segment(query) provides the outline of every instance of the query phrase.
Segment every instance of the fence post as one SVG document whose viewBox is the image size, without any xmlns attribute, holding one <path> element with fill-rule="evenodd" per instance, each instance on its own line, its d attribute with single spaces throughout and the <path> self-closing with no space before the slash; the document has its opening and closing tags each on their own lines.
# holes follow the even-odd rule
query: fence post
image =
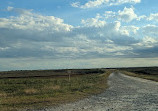
<svg viewBox="0 0 158 111">
<path fill-rule="evenodd" d="M 69 78 L 69 83 L 71 79 L 71 70 L 68 70 Z"/>
</svg>

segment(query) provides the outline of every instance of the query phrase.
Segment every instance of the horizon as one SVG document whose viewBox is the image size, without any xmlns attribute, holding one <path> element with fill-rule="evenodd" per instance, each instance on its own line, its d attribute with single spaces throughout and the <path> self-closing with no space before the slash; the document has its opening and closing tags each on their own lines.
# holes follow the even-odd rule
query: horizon
<svg viewBox="0 0 158 111">
<path fill-rule="evenodd" d="M 158 2 L 157 0 L 89 0 L 84 1 L 76 0 L 72 0 L 68 1 L 64 0 L 45 0 L 47 1 L 40 0 L 36 1 L 28 0 L 27 1 L 23 0 L 6 0 L 8 1 L 1 0 L 0 7 L 0 71 L 22 70 L 55 69 L 73 69 L 101 68 L 106 67 L 110 68 L 119 67 L 158 67 L 158 10 L 157 6 Z"/>
<path fill-rule="evenodd" d="M 0 70 L 0 72 L 10 72 L 14 71 L 12 72 L 17 71 L 49 71 L 53 70 L 51 71 L 56 70 L 86 70 L 91 69 L 89 70 L 94 69 L 122 69 L 135 68 L 157 68 L 158 66 L 142 66 L 138 67 L 110 67 L 102 68 L 104 67 L 100 68 L 94 68 L 96 67 L 92 68 L 72 68 L 58 69 L 31 69 L 33 70 L 27 69 L 29 70 L 25 69 L 27 70 L 20 69 L 18 70 L 19 69 L 15 70 Z"/>
</svg>

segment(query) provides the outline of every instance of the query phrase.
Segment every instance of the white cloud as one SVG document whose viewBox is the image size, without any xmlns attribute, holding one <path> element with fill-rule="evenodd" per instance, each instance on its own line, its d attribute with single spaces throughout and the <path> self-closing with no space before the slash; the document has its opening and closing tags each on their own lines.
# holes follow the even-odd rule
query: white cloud
<svg viewBox="0 0 158 111">
<path fill-rule="evenodd" d="M 70 5 L 73 7 L 79 7 L 80 6 L 80 2 L 75 2 Z"/>
<path fill-rule="evenodd" d="M 140 29 L 139 28 L 135 26 L 121 26 L 121 22 L 120 21 L 116 21 L 109 23 L 104 20 L 104 17 L 103 17 L 99 15 L 98 14 L 95 18 L 85 19 L 87 20 L 82 20 L 82 22 L 85 28 L 86 27 L 88 28 L 83 31 L 81 31 L 81 33 L 86 32 L 86 34 L 92 37 L 94 36 L 99 37 L 107 37 L 105 38 L 111 37 L 109 38 L 113 37 L 111 38 L 116 37 L 122 37 L 123 40 L 125 38 L 121 36 L 126 36 L 128 37 L 132 35 L 130 34 L 135 34 L 138 32 L 136 31 Z M 111 13 L 110 11 L 109 13 Z"/>
<path fill-rule="evenodd" d="M 134 45 L 137 47 L 139 46 L 139 48 L 144 48 L 142 49 L 147 48 L 152 48 L 157 45 L 158 41 L 157 39 L 156 41 L 156 39 L 152 37 L 147 36 L 145 37 L 141 40 L 142 41 Z"/>
<path fill-rule="evenodd" d="M 121 29 L 120 31 L 123 35 L 130 36 L 129 31 L 125 29 Z"/>
<path fill-rule="evenodd" d="M 109 0 L 96 0 L 92 1 L 89 1 L 83 5 L 80 5 L 80 2 L 75 2 L 70 5 L 73 7 L 77 7 L 85 9 L 88 8 L 92 8 L 97 7 L 101 5 L 109 2 Z"/>
<path fill-rule="evenodd" d="M 149 17 L 146 19 L 151 21 L 152 20 L 158 21 L 158 13 L 153 14 L 151 13 Z"/>
<path fill-rule="evenodd" d="M 127 34 L 131 33 L 136 34 L 137 32 L 140 28 L 133 25 L 129 26 L 124 26 L 120 28 L 123 30 L 125 30 L 129 33 Z"/>
<path fill-rule="evenodd" d="M 82 19 L 82 26 L 77 26 L 77 27 L 64 23 L 63 19 L 52 16 L 46 16 L 39 14 L 33 13 L 33 10 L 18 9 L 13 7 L 9 7 L 5 10 L 10 11 L 18 12 L 19 16 L 15 16 L 4 18 L 0 18 L 0 58 L 28 58 L 50 58 L 54 60 L 64 58 L 74 59 L 93 58 L 126 57 L 158 57 L 158 26 L 149 24 L 150 25 L 144 25 L 145 23 L 140 20 L 150 20 L 146 23 L 154 23 L 151 21 L 157 21 L 158 13 L 152 14 L 148 17 L 145 15 L 140 15 L 140 16 L 136 14 L 133 7 L 129 8 L 125 8 L 122 10 L 114 12 L 112 11 L 106 11 L 104 15 L 97 14 L 95 18 Z M 109 5 L 109 3 L 113 3 L 112 0 L 107 1 L 103 3 L 103 0 L 98 0 L 94 1 L 90 0 L 92 1 L 84 5 L 82 5 L 78 2 L 72 4 L 73 7 L 88 8 L 97 7 L 103 4 Z M 113 0 L 118 4 L 111 4 L 114 5 L 118 5 L 126 3 L 130 3 L 134 4 L 140 2 L 140 0 Z M 131 20 L 135 22 L 129 23 L 122 23 L 125 22 L 131 22 Z M 141 24 L 136 24 L 137 22 L 141 22 Z M 135 20 L 139 20 L 140 21 L 134 21 Z"/>
<path fill-rule="evenodd" d="M 109 2 L 109 0 L 96 0 L 92 1 L 89 1 L 83 5 L 80 6 L 80 8 L 85 8 L 83 9 L 87 8 L 91 8 L 96 7 Z"/>
<path fill-rule="evenodd" d="M 121 26 L 121 23 L 119 21 L 115 21 L 115 26 L 114 27 L 116 31 L 120 31 L 119 30 Z"/>
<path fill-rule="evenodd" d="M 141 0 L 119 0 L 115 1 L 111 0 L 110 6 L 111 5 L 120 5 L 128 3 L 129 4 L 136 4 L 141 2 Z"/>
<path fill-rule="evenodd" d="M 79 50 L 75 47 L 55 47 L 50 45 L 46 45 L 46 46 L 41 48 L 42 50 L 53 51 L 57 52 L 58 53 L 79 53 Z"/>
<path fill-rule="evenodd" d="M 16 17 L 14 16 L 13 16 L 9 18 L 0 18 L 0 28 L 7 28 L 14 29 L 31 30 L 35 30 L 40 31 L 47 30 L 51 32 L 68 31 L 70 31 L 72 27 L 73 26 L 64 23 L 63 19 L 58 18 L 53 16 L 44 16 L 37 14 L 32 13 L 31 10 L 18 9 L 11 7 L 7 7 L 8 11 L 16 10 L 14 11 L 19 12 L 20 15 Z"/>
<path fill-rule="evenodd" d="M 146 15 L 142 15 L 138 17 L 137 16 L 137 20 L 140 20 L 138 21 L 142 20 L 146 20 L 147 18 L 147 16 Z"/>
<path fill-rule="evenodd" d="M 129 4 L 136 4 L 141 2 L 141 0 L 95 0 L 91 1 L 91 0 L 86 3 L 82 5 L 80 5 L 80 2 L 75 2 L 71 4 L 72 7 L 76 7 L 85 9 L 90 8 L 98 7 L 102 5 L 110 6 L 115 5 L 120 5 L 128 3 Z"/>
<path fill-rule="evenodd" d="M 134 20 L 140 21 L 141 20 L 146 20 L 148 17 L 146 15 L 142 15 L 138 16 L 135 12 L 134 10 L 135 10 L 133 6 L 129 7 L 131 8 L 123 7 L 125 8 L 121 11 L 120 9 L 118 12 L 109 11 L 105 11 L 104 16 L 105 19 L 108 20 L 112 21 L 117 20 L 124 22 L 130 22 Z"/>
<path fill-rule="evenodd" d="M 10 11 L 11 12 L 12 11 L 17 13 L 21 15 L 32 15 L 32 13 L 33 9 L 26 9 L 16 8 L 9 6 L 8 6 L 6 10 L 6 11 Z"/>
<path fill-rule="evenodd" d="M 11 11 L 15 8 L 13 7 L 12 7 L 8 6 L 7 9 L 7 11 Z"/>
<path fill-rule="evenodd" d="M 64 23 L 64 20 L 53 16 L 45 16 L 38 14 L 34 13 L 30 10 L 28 11 L 23 9 L 22 12 L 18 9 L 15 10 L 21 12 L 20 15 L 6 18 L 0 18 L 0 57 L 16 58 L 19 57 L 35 57 L 40 58 L 47 57 L 55 59 L 64 58 L 93 58 L 116 57 L 133 57 L 142 56 L 141 51 L 142 50 L 138 51 L 138 47 L 141 49 L 152 48 L 156 48 L 157 40 L 153 38 L 148 38 L 153 36 L 157 31 L 157 26 L 153 25 L 149 25 L 141 28 L 131 25 L 123 26 L 121 21 L 131 21 L 139 17 L 135 14 L 133 8 L 124 8 L 124 10 L 118 12 L 106 11 L 105 16 L 98 15 L 97 13 L 96 17 L 83 20 L 82 21 L 83 26 L 75 27 Z M 138 32 L 143 32 L 142 35 L 147 38 L 138 40 L 135 36 Z M 115 19 L 109 22 L 110 17 L 114 17 Z M 8 10 L 13 12 L 16 8 L 12 8 Z M 132 17 L 128 14 L 134 15 L 136 16 Z M 120 21 L 118 21 L 118 17 L 120 17 Z M 124 17 L 125 14 L 129 17 Z M 145 33 L 144 32 L 148 32 L 149 34 Z M 157 55 L 155 51 L 155 56 Z"/>
<path fill-rule="evenodd" d="M 10 48 L 8 47 L 0 47 L 0 51 L 4 51 Z"/>
<path fill-rule="evenodd" d="M 87 20 L 82 20 L 81 23 L 85 26 L 90 27 L 94 27 L 92 26 L 97 27 L 102 27 L 106 25 L 106 21 L 102 20 L 100 20 L 101 16 L 99 15 L 98 14 L 95 18 L 85 19 Z"/>
<path fill-rule="evenodd" d="M 123 11 L 118 11 L 118 19 L 126 22 L 129 22 L 135 19 L 137 19 L 137 15 L 135 13 L 133 8 L 127 8 L 125 7 Z"/>
<path fill-rule="evenodd" d="M 115 15 L 118 13 L 111 11 L 105 11 L 105 15 L 104 13 L 105 19 L 114 19 L 118 16 Z"/>
<path fill-rule="evenodd" d="M 156 43 L 158 42 L 156 39 L 155 39 L 151 37 L 145 36 L 147 37 L 145 37 L 142 39 L 144 43 L 153 43 L 151 44 Z"/>
<path fill-rule="evenodd" d="M 151 24 L 147 25 L 141 28 L 144 34 L 149 36 L 156 37 L 158 36 L 158 26 L 154 25 L 149 25 Z"/>
</svg>

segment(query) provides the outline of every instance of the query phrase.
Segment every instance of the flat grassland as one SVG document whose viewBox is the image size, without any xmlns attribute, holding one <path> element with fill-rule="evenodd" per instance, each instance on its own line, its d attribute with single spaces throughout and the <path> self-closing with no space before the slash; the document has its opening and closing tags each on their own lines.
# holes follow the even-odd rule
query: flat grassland
<svg viewBox="0 0 158 111">
<path fill-rule="evenodd" d="M 0 72 L 0 110 L 3 111 L 8 111 L 12 110 L 14 111 L 22 109 L 32 109 L 36 108 L 36 109 L 44 107 L 47 107 L 64 103 L 71 102 L 87 97 L 93 94 L 97 94 L 102 92 L 103 91 L 108 87 L 107 82 L 107 78 L 111 72 L 110 70 L 90 69 L 83 70 L 79 69 L 81 70 L 50 70 L 22 71 L 18 71 Z"/>
<path fill-rule="evenodd" d="M 158 83 L 158 67 L 138 67 L 136 68 L 123 68 L 119 69 L 120 71 L 127 75 L 131 76 L 138 77 L 150 80 L 157 81 Z"/>
</svg>

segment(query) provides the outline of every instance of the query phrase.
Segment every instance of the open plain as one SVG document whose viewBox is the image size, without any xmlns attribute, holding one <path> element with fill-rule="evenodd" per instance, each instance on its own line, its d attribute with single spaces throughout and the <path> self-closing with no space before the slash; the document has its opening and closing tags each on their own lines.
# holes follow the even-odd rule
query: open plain
<svg viewBox="0 0 158 111">
<path fill-rule="evenodd" d="M 73 103 L 71 103 L 59 106 L 46 109 L 42 109 L 41 111 L 43 110 L 48 111 L 157 111 L 158 109 L 158 83 L 153 81 L 132 77 L 119 73 L 112 73 L 108 79 L 110 87 L 103 93 L 98 95 L 95 95 L 89 98 Z"/>
</svg>

